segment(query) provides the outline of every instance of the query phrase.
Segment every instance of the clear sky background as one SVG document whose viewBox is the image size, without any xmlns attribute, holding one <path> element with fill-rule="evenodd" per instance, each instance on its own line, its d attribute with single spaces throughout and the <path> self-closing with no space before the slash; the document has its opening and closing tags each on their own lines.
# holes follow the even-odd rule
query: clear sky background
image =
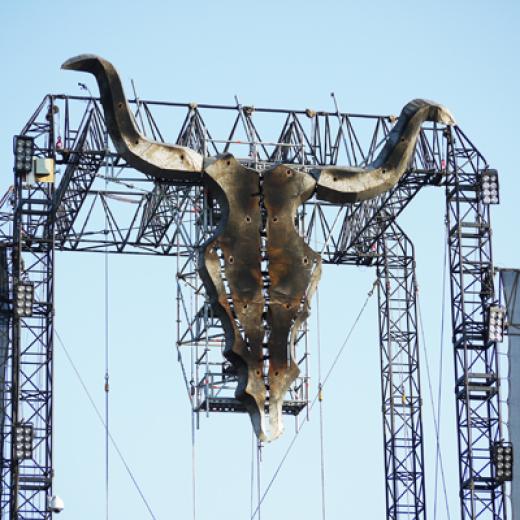
<svg viewBox="0 0 520 520">
<path fill-rule="evenodd" d="M 502 204 L 492 212 L 495 264 L 518 268 L 518 159 L 520 8 L 516 1 L 330 1 L 211 1 L 187 2 L 150 0 L 146 2 L 99 0 L 80 2 L 27 0 L 0 3 L 0 54 L 2 58 L 0 148 L 1 192 L 12 183 L 12 136 L 20 130 L 46 93 L 80 94 L 78 80 L 98 92 L 92 77 L 60 70 L 61 62 L 79 53 L 96 53 L 115 63 L 128 90 L 133 77 L 141 98 L 231 104 L 236 93 L 245 105 L 333 110 L 329 92 L 335 91 L 342 111 L 396 114 L 407 101 L 417 97 L 431 98 L 448 106 L 464 131 L 500 173 Z M 175 260 L 119 256 L 110 258 L 111 430 L 159 520 L 191 518 L 191 447 L 190 412 L 175 352 Z M 376 299 L 372 299 L 325 391 L 324 420 L 327 519 L 385 517 Z M 104 518 L 104 433 L 58 343 L 56 347 L 55 492 L 65 500 L 66 508 L 59 518 L 81 520 Z M 250 518 L 251 432 L 246 415 L 221 415 L 202 419 L 196 442 L 197 520 Z M 104 346 L 103 257 L 62 253 L 57 260 L 56 327 L 100 408 L 103 404 Z M 417 245 L 420 294 L 434 388 L 439 374 L 442 274 L 444 243 L 444 191 L 431 188 L 420 194 L 399 221 Z M 262 519 L 297 518 L 307 520 L 320 518 L 320 470 L 318 414 L 314 411 L 262 506 Z M 339 349 L 374 279 L 373 268 L 332 267 L 325 270 L 320 287 L 321 342 L 325 369 Z M 454 411 L 452 354 L 448 339 L 444 343 L 442 439 L 451 517 L 458 517 L 458 475 Z M 110 519 L 138 519 L 150 517 L 113 450 L 110 454 Z M 433 518 L 434 434 L 423 355 L 423 387 L 429 517 Z M 263 449 L 261 481 L 267 484 L 293 434 L 291 421 L 286 418 L 286 436 Z M 437 519 L 449 518 L 441 507 Z"/>
</svg>

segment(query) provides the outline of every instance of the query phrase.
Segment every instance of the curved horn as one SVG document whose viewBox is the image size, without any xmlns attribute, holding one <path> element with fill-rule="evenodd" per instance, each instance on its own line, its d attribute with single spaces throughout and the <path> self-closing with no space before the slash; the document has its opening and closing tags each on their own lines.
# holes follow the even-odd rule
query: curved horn
<svg viewBox="0 0 520 520">
<path fill-rule="evenodd" d="M 414 151 L 416 142 L 422 123 L 426 121 L 432 121 L 451 125 L 455 124 L 454 118 L 446 108 L 436 103 L 420 99 L 416 99 L 405 105 L 383 148 L 377 158 L 367 168 L 351 167 L 327 167 L 320 170 L 317 182 L 317 198 L 337 203 L 351 203 L 366 200 L 386 191 L 395 185 L 407 169 Z"/>
<path fill-rule="evenodd" d="M 106 60 L 94 55 L 85 54 L 74 57 L 63 63 L 62 69 L 82 71 L 94 74 L 98 84 L 108 130 L 111 138 L 117 150 L 132 167 L 147 174 L 164 179 L 177 181 L 194 180 L 190 173 L 200 173 L 202 169 L 202 156 L 189 148 L 156 142 L 148 139 L 139 132 L 127 102 L 119 75 L 113 65 Z"/>
</svg>

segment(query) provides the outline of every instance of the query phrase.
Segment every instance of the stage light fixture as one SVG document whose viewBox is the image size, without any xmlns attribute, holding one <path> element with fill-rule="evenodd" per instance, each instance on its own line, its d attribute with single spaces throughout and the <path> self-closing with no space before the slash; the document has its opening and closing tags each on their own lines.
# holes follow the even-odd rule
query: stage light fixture
<svg viewBox="0 0 520 520">
<path fill-rule="evenodd" d="M 14 433 L 15 437 L 14 441 L 15 445 L 16 458 L 19 460 L 31 459 L 33 450 L 34 430 L 32 423 L 20 423 L 15 426 Z"/>
<path fill-rule="evenodd" d="M 497 480 L 504 482 L 505 481 L 511 481 L 513 477 L 513 447 L 511 443 L 499 442 L 493 446 L 492 454 L 492 458 L 495 465 Z"/>
<path fill-rule="evenodd" d="M 498 305 L 491 305 L 488 309 L 488 337 L 489 341 L 502 342 L 504 333 L 505 325 L 505 321 L 506 311 L 504 306 Z"/>
<path fill-rule="evenodd" d="M 34 296 L 34 283 L 26 281 L 23 281 L 18 283 L 16 287 L 14 307 L 15 315 L 22 317 L 28 317 L 32 316 L 33 312 Z"/>
<path fill-rule="evenodd" d="M 64 501 L 58 496 L 49 496 L 47 499 L 47 510 L 54 513 L 60 513 L 64 508 Z"/>
<path fill-rule="evenodd" d="M 15 173 L 20 174 L 27 174 L 32 171 L 32 167 L 34 151 L 34 139 L 30 137 L 22 135 L 16 135 L 14 139 Z"/>
<path fill-rule="evenodd" d="M 488 205 L 491 204 L 499 204 L 499 195 L 498 174 L 497 170 L 493 169 L 489 169 L 481 171 L 480 182 L 480 198 L 483 203 Z"/>
</svg>

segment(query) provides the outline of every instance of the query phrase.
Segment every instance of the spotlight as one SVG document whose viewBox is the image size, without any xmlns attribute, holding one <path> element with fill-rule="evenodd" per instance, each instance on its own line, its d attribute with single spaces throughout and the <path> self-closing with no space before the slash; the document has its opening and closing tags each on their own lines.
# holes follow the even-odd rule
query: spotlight
<svg viewBox="0 0 520 520">
<path fill-rule="evenodd" d="M 16 458 L 20 460 L 30 459 L 32 457 L 34 433 L 34 429 L 32 423 L 20 423 L 15 426 L 14 433 L 15 438 L 14 438 Z"/>
<path fill-rule="evenodd" d="M 488 340 L 495 342 L 502 342 L 505 326 L 505 317 L 506 311 L 504 306 L 496 305 L 491 305 L 488 309 Z"/>
<path fill-rule="evenodd" d="M 492 458 L 495 465 L 497 481 L 498 480 L 502 482 L 507 481 L 512 481 L 513 473 L 513 447 L 511 443 L 499 442 L 493 446 L 492 453 Z"/>
<path fill-rule="evenodd" d="M 54 513 L 60 513 L 64 508 L 64 501 L 58 496 L 49 496 L 47 500 L 47 510 Z"/>
<path fill-rule="evenodd" d="M 485 170 L 481 171 L 480 184 L 480 198 L 483 204 L 499 204 L 499 197 L 498 174 L 497 170 L 493 169 Z"/>
<path fill-rule="evenodd" d="M 16 316 L 21 317 L 28 317 L 32 316 L 33 312 L 34 296 L 34 285 L 32 282 L 25 281 L 17 283 L 15 294 L 14 311 Z"/>
<path fill-rule="evenodd" d="M 20 174 L 27 174 L 31 172 L 34 152 L 34 139 L 30 137 L 22 135 L 16 135 L 14 139 L 15 173 Z"/>
</svg>

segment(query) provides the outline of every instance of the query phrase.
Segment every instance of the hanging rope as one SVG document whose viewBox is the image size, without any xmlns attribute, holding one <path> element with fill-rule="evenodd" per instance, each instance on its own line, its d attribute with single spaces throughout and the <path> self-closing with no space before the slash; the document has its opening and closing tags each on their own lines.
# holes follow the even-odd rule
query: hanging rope
<svg viewBox="0 0 520 520">
<path fill-rule="evenodd" d="M 106 508 L 106 520 L 109 520 L 109 267 L 108 246 L 106 244 L 104 258 L 104 274 L 105 292 L 104 296 L 105 316 L 105 370 L 104 381 L 105 403 L 105 486 Z M 108 237 L 108 217 L 105 211 L 105 237 Z M 105 177 L 105 193 L 108 188 L 108 182 Z M 108 162 L 106 168 L 108 173 L 109 166 Z"/>
<path fill-rule="evenodd" d="M 428 355 L 426 345 L 426 341 L 422 316 L 418 287 L 416 285 L 417 305 L 419 320 L 419 324 L 421 331 L 422 348 L 427 370 L 427 376 L 430 402 L 432 409 L 436 441 L 436 448 L 439 455 L 439 464 L 441 475 L 447 516 L 448 520 L 451 520 L 450 510 L 449 506 L 443 462 L 442 453 L 440 449 L 440 437 L 439 426 L 437 420 L 436 408 L 433 396 L 433 391 L 431 378 L 431 374 Z"/>
<path fill-rule="evenodd" d="M 255 467 L 254 463 L 255 457 L 255 435 L 253 429 L 251 431 L 252 440 L 251 445 L 251 469 L 250 492 L 250 514 L 251 518 L 253 517 L 254 497 L 254 491 L 255 475 L 254 471 Z"/>
<path fill-rule="evenodd" d="M 439 365 L 439 374 L 437 394 L 437 421 L 439 432 L 439 441 L 436 447 L 435 473 L 434 506 L 434 520 L 437 518 L 438 494 L 439 466 L 441 453 L 439 448 L 440 444 L 441 418 L 442 399 L 441 397 L 443 378 L 443 365 L 444 343 L 445 321 L 446 280 L 448 257 L 448 252 L 447 248 L 448 240 L 448 225 L 447 214 L 445 220 L 444 258 L 443 267 L 441 311 L 441 325 L 440 342 Z"/>
<path fill-rule="evenodd" d="M 257 469 L 257 497 L 258 503 L 256 511 L 258 512 L 257 516 L 258 520 L 261 520 L 261 476 L 261 452 L 262 446 L 261 441 L 257 441 L 257 461 L 256 465 Z"/>
<path fill-rule="evenodd" d="M 195 450 L 196 445 L 195 440 L 196 440 L 195 413 L 192 408 L 191 415 L 191 419 L 192 441 L 192 519 L 196 520 L 196 448 Z"/>
<path fill-rule="evenodd" d="M 325 472 L 324 449 L 324 439 L 323 416 L 323 402 L 321 364 L 321 341 L 320 318 L 320 310 L 319 289 L 316 292 L 316 316 L 317 338 L 318 364 L 318 391 L 319 413 L 320 446 L 320 468 L 321 490 L 321 500 L 322 520 L 325 520 L 326 516 L 325 493 Z"/>
<path fill-rule="evenodd" d="M 67 359 L 87 397 L 97 416 L 105 431 L 108 431 L 108 436 L 113 447 L 116 451 L 139 495 L 142 500 L 152 519 L 156 520 L 156 518 L 149 503 L 146 498 L 119 447 L 116 441 L 106 426 L 103 416 L 96 404 L 70 354 L 57 330 L 55 328 L 55 333 L 59 343 L 63 350 Z"/>
<path fill-rule="evenodd" d="M 321 506 L 322 520 L 325 520 L 326 516 L 325 487 L 325 472 L 324 449 L 323 405 L 322 372 L 321 345 L 321 332 L 319 287 L 316 290 L 316 326 L 317 342 L 318 372 L 318 391 L 319 413 L 320 450 L 320 471 L 321 493 Z M 326 240 L 320 255 L 321 256 L 327 246 L 329 240 L 332 235 L 332 231 L 334 228 L 338 217 L 341 211 L 338 211 L 330 232 Z M 315 235 L 315 250 L 318 250 L 317 237 L 317 232 Z"/>
<path fill-rule="evenodd" d="M 377 279 L 373 284 L 353 324 L 349 330 L 346 337 L 338 351 L 323 381 L 321 390 L 323 389 L 338 362 L 348 343 L 367 306 L 368 302 L 372 296 L 377 285 Z M 251 516 L 251 520 L 254 520 L 254 517 L 262 504 L 281 470 L 296 441 L 296 440 L 303 429 L 306 423 L 304 422 L 294 435 L 272 476 L 260 499 L 257 507 Z M 313 409 L 320 396 L 320 391 L 318 391 L 310 404 L 310 409 Z"/>
</svg>

